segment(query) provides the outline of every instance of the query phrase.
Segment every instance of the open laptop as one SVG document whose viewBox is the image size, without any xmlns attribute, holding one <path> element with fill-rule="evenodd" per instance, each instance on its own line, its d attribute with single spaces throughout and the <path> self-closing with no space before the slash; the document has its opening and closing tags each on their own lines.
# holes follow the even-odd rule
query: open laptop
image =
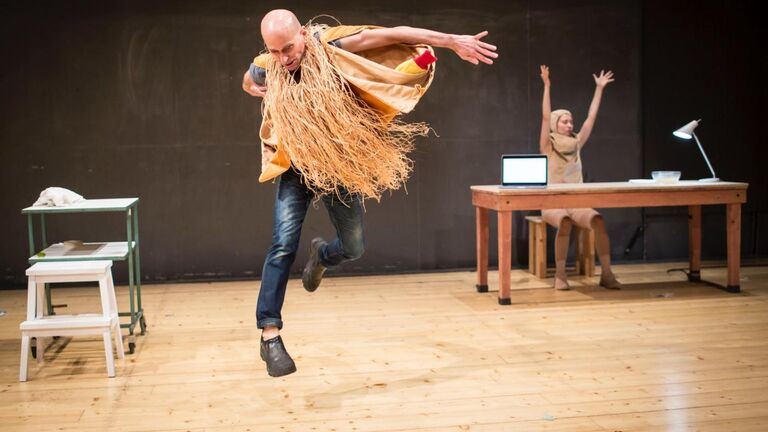
<svg viewBox="0 0 768 432">
<path fill-rule="evenodd" d="M 547 156 L 542 154 L 534 154 L 516 155 L 506 154 L 501 157 L 502 188 L 543 188 L 547 186 L 548 176 Z"/>
</svg>

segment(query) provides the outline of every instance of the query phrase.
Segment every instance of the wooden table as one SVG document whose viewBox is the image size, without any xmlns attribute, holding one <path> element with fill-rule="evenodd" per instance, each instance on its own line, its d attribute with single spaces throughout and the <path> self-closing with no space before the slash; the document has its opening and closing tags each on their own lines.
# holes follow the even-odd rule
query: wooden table
<svg viewBox="0 0 768 432">
<path fill-rule="evenodd" d="M 681 181 L 673 184 L 616 182 L 611 183 L 558 184 L 539 189 L 519 189 L 503 188 L 497 185 L 471 186 L 472 202 L 476 209 L 477 263 L 478 280 L 476 287 L 479 292 L 488 292 L 488 246 L 489 240 L 488 209 L 497 211 L 498 221 L 498 247 L 500 288 L 498 302 L 503 305 L 511 304 L 510 296 L 512 249 L 512 212 L 518 210 L 536 210 L 556 208 L 615 208 L 671 206 L 688 206 L 689 218 L 689 243 L 690 281 L 700 280 L 701 255 L 701 205 L 725 204 L 726 208 L 727 254 L 728 272 L 727 291 L 739 293 L 741 205 L 746 202 L 748 183 L 724 182 L 711 183 L 695 181 Z"/>
</svg>

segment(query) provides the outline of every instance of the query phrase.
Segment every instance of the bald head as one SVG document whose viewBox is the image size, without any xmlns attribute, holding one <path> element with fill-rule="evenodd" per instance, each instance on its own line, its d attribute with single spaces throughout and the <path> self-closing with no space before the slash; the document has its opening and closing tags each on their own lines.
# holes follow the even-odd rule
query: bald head
<svg viewBox="0 0 768 432">
<path fill-rule="evenodd" d="M 304 53 L 305 45 L 304 37 L 306 32 L 299 22 L 297 17 L 290 11 L 283 9 L 277 9 L 271 11 L 264 16 L 261 23 L 261 31 L 267 50 L 273 55 L 276 60 L 290 71 L 295 71 L 299 66 Z"/>
<path fill-rule="evenodd" d="M 287 38 L 291 38 L 302 29 L 298 19 L 293 12 L 283 9 L 276 9 L 267 13 L 262 20 L 261 25 L 261 33 L 265 40 L 277 37 Z"/>
</svg>

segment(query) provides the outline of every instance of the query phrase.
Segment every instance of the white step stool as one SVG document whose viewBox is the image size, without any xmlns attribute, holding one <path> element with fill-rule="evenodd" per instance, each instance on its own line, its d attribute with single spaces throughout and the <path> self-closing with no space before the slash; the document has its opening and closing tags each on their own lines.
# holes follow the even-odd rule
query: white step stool
<svg viewBox="0 0 768 432">
<path fill-rule="evenodd" d="M 106 354 L 107 372 L 109 377 L 115 377 L 112 340 L 114 336 L 118 357 L 124 359 L 124 349 L 111 271 L 112 261 L 68 261 L 64 262 L 37 262 L 26 271 L 28 278 L 27 320 L 20 324 L 21 335 L 21 357 L 19 378 L 21 382 L 27 380 L 28 359 L 30 351 L 30 338 L 37 337 L 37 361 L 42 363 L 45 345 L 40 338 L 55 336 L 90 335 L 102 335 Z M 102 314 L 64 315 L 44 316 L 45 306 L 45 284 L 61 282 L 88 282 L 98 280 L 102 310 Z"/>
</svg>

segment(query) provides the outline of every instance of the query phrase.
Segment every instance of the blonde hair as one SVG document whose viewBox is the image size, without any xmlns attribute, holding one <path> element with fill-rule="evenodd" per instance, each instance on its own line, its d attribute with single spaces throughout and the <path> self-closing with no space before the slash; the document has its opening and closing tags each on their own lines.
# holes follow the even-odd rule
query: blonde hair
<svg viewBox="0 0 768 432">
<path fill-rule="evenodd" d="M 282 147 L 287 153 L 294 167 L 303 174 L 307 187 L 316 194 L 333 193 L 339 195 L 344 191 L 379 200 L 383 191 L 399 189 L 407 180 L 414 164 L 407 154 L 412 150 L 415 137 L 426 136 L 430 128 L 424 123 L 406 123 L 397 119 L 387 122 L 381 114 L 363 102 L 342 77 L 334 63 L 328 48 L 313 36 L 315 32 L 322 31 L 326 26 L 309 24 L 307 28 L 305 52 L 301 61 L 300 79 L 297 83 L 292 73 L 270 57 L 266 69 L 269 88 L 264 98 L 263 115 L 270 120 Z"/>
</svg>

